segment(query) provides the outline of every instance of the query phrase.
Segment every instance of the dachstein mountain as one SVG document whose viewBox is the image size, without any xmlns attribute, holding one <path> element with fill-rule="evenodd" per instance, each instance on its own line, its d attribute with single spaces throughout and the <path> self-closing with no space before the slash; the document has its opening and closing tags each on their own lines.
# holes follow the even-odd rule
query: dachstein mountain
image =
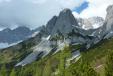
<svg viewBox="0 0 113 76">
<path fill-rule="evenodd" d="M 89 76 L 94 75 L 94 76 L 98 76 L 98 73 L 101 74 L 101 72 L 97 70 L 99 70 L 103 71 L 103 67 L 107 68 L 106 67 L 105 64 L 108 65 L 105 61 L 110 60 L 105 58 L 110 54 L 110 56 L 113 56 L 109 53 L 112 49 L 113 51 L 113 47 L 110 45 L 113 45 L 113 38 L 112 40 L 113 34 L 113 5 L 112 5 L 107 8 L 107 13 L 106 18 L 105 20 L 100 17 L 94 17 L 86 19 L 76 18 L 73 15 L 70 9 L 64 9 L 64 10 L 60 12 L 58 16 L 54 16 L 51 20 L 49 20 L 47 24 L 42 26 L 40 31 L 33 36 L 26 40 L 10 47 L 3 49 L 0 50 L 0 60 L 1 60 L 0 64 L 7 64 L 7 66 L 12 66 L 18 68 L 20 66 L 26 66 L 27 64 L 30 65 L 19 70 L 25 71 L 25 76 L 29 75 L 33 76 L 32 74 L 34 73 L 33 70 L 30 70 L 32 68 L 35 68 L 36 71 L 36 67 L 32 67 L 37 65 L 38 69 L 38 73 L 40 73 L 42 74 L 38 76 L 45 76 L 48 74 L 48 76 L 64 76 L 64 71 L 69 74 L 65 74 L 65 75 L 72 76 L 86 76 L 87 72 L 89 72 L 89 68 L 93 74 L 89 75 L 91 73 L 88 73 Z M 28 69 L 27 67 L 31 68 L 28 70 L 30 71 L 28 72 L 27 73 Z M 40 69 L 41 71 L 41 72 L 39 71 Z M 84 70 L 85 72 L 85 73 L 83 72 Z M 46 69 L 41 69 L 44 68 Z"/>
</svg>

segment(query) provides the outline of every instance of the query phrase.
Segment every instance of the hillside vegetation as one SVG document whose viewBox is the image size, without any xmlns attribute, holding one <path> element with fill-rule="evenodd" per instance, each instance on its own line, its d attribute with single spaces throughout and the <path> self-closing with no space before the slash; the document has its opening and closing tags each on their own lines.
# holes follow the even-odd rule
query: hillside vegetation
<svg viewBox="0 0 113 76">
<path fill-rule="evenodd" d="M 104 40 L 87 50 L 81 51 L 81 57 L 77 62 L 75 61 L 76 59 L 69 62 L 66 61 L 67 59 L 71 57 L 71 53 L 73 48 L 77 48 L 77 46 L 70 47 L 66 46 L 64 49 L 57 53 L 53 55 L 49 55 L 44 58 L 41 59 L 23 67 L 14 67 L 14 65 L 11 67 L 7 67 L 7 65 L 5 63 L 9 57 L 5 58 L 3 62 L 1 57 L 0 60 L 1 58 L 0 64 L 1 62 L 0 76 L 113 76 L 113 58 L 113 37 L 112 39 L 106 40 Z M 1 63 L 4 62 L 3 64 Z M 69 64 L 68 66 L 66 65 Z"/>
</svg>

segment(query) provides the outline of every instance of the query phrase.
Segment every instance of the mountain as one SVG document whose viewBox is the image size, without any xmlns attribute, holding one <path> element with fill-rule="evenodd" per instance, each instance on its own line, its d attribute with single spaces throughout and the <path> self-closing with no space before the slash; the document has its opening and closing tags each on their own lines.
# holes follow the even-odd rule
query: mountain
<svg viewBox="0 0 113 76">
<path fill-rule="evenodd" d="M 100 29 L 102 26 L 104 22 L 104 20 L 100 17 L 95 17 L 87 19 L 78 19 L 74 18 L 73 14 L 72 14 L 71 10 L 67 9 L 64 9 L 64 10 L 60 12 L 59 16 L 54 16 L 47 24 L 44 30 L 47 31 L 46 34 L 48 31 L 48 35 L 51 35 L 51 37 L 55 37 L 54 36 L 59 34 L 64 36 L 64 37 L 69 39 L 68 37 L 70 33 L 73 33 L 71 32 L 78 34 L 74 36 L 72 37 L 71 37 L 70 41 L 72 42 L 79 43 L 83 43 L 81 44 L 91 41 L 88 36 L 90 36 L 95 35 L 95 36 L 99 34 L 98 32 L 99 30 L 100 32 Z M 83 28 L 85 26 L 83 25 L 88 26 L 92 26 L 92 28 L 91 28 L 87 30 Z M 95 28 L 93 28 L 93 27 L 94 25 L 99 26 Z M 86 38 L 87 35 L 87 40 Z M 86 27 L 88 28 L 90 27 Z M 82 25 L 84 26 L 81 26 Z M 97 30 L 98 28 L 98 31 Z"/>
<path fill-rule="evenodd" d="M 107 8 L 107 13 L 106 20 L 105 21 L 107 30 L 113 30 L 113 26 L 112 28 L 113 24 L 113 21 L 112 23 L 113 17 L 113 12 L 112 14 L 113 10 L 113 6 L 112 5 Z"/>
<path fill-rule="evenodd" d="M 41 29 L 41 27 L 38 28 L 34 30 L 30 30 L 29 28 L 22 26 L 21 26 L 17 28 L 13 30 L 12 30 L 8 28 L 4 29 L 5 30 L 0 31 L 0 44 L 3 45 L 4 43 L 4 46 L 0 48 L 3 48 L 11 45 L 15 43 L 17 43 L 24 40 L 29 39 L 27 38 L 37 35 L 35 34 L 39 34 L 38 33 Z"/>
<path fill-rule="evenodd" d="M 102 26 L 104 22 L 104 19 L 100 17 L 90 17 L 92 18 L 85 19 L 79 18 L 78 21 L 79 27 L 80 25 L 83 29 L 87 30 L 92 29 L 96 29 Z"/>
<path fill-rule="evenodd" d="M 73 28 L 72 25 L 78 26 L 78 24 L 76 20 L 72 14 L 71 10 L 67 9 L 63 9 L 65 10 L 61 11 L 55 22 L 53 29 L 52 28 L 51 33 L 52 35 L 57 33 L 58 31 L 62 33 L 63 34 L 65 34 L 71 32 Z M 48 26 L 48 25 L 47 24 L 47 26 Z M 63 29 L 63 30 L 62 31 L 62 29 Z"/>
<path fill-rule="evenodd" d="M 87 19 L 78 19 L 74 18 L 70 9 L 66 9 L 62 10 L 58 16 L 54 16 L 51 20 L 49 20 L 47 24 L 42 26 L 40 31 L 34 35 L 30 36 L 30 38 L 23 41 L 13 46 L 3 49 L 0 50 L 0 63 L 1 65 L 6 64 L 6 65 L 10 71 L 10 68 L 17 67 L 15 68 L 16 73 L 20 74 L 19 70 L 20 72 L 21 70 L 21 74 L 25 76 L 52 76 L 61 76 L 65 75 L 70 76 L 93 76 L 91 75 L 97 76 L 101 72 L 97 69 L 100 68 L 99 70 L 104 69 L 99 67 L 101 67 L 101 66 L 105 68 L 107 67 L 103 65 L 110 65 L 105 62 L 110 59 L 112 55 L 113 46 L 112 48 L 113 40 L 113 34 L 112 30 L 113 24 L 112 20 L 113 16 L 113 5 L 112 5 L 107 8 L 107 13 L 105 21 L 100 17 L 95 17 Z M 3 32 L 8 32 L 12 30 L 8 29 L 7 29 Z M 98 28 L 93 27 L 94 25 L 98 25 Z M 83 28 L 84 24 L 87 29 L 87 30 Z M 16 30 L 17 34 L 20 31 Z M 21 30 L 23 32 L 22 28 L 18 30 Z M 22 34 L 26 35 L 26 32 Z M 109 59 L 106 59 L 107 55 Z M 113 76 L 111 75 L 106 75 L 109 76 Z M 38 74 L 41 73 L 41 75 Z M 111 54 L 108 53 L 110 52 Z M 36 73 L 35 75 L 33 74 Z"/>
</svg>

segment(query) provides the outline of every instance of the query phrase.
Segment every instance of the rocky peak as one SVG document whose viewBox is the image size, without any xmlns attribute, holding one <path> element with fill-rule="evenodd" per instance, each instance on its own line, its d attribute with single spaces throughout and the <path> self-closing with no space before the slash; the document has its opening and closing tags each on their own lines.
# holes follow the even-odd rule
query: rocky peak
<svg viewBox="0 0 113 76">
<path fill-rule="evenodd" d="M 73 28 L 72 25 L 78 26 L 77 20 L 75 19 L 70 9 L 63 9 L 65 10 L 61 11 L 57 19 L 53 29 L 52 30 L 51 35 L 52 33 L 52 35 L 57 33 L 57 31 L 58 31 L 64 34 L 67 33 L 71 32 Z"/>
<path fill-rule="evenodd" d="M 62 15 L 60 16 L 68 15 L 72 14 L 71 10 L 67 8 L 66 8 L 60 12 L 59 16 Z"/>
<path fill-rule="evenodd" d="M 109 16 L 113 17 L 113 5 L 111 5 L 107 8 L 106 12 L 107 10 L 107 15 L 111 15 Z"/>
<path fill-rule="evenodd" d="M 76 24 L 76 21 L 74 16 L 73 15 L 71 10 L 66 8 L 67 9 L 65 9 L 62 11 L 60 13 L 58 17 L 57 23 L 59 20 L 63 20 L 63 24 L 64 23 L 66 23 L 64 21 L 67 21 L 72 24 Z"/>
</svg>

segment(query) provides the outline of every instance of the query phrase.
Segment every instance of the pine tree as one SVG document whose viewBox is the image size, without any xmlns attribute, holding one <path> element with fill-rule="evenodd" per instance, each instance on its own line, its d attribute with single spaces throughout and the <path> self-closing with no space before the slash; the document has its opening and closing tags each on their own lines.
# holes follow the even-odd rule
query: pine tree
<svg viewBox="0 0 113 76">
<path fill-rule="evenodd" d="M 7 76 L 7 72 L 6 67 L 7 66 L 3 65 L 0 70 L 0 76 Z"/>
<path fill-rule="evenodd" d="M 10 76 L 17 76 L 16 73 L 15 69 L 12 69 L 11 74 L 10 72 Z"/>
<path fill-rule="evenodd" d="M 59 71 L 59 76 L 65 76 L 66 63 L 66 59 L 70 57 L 71 55 L 71 53 L 69 52 L 71 52 L 69 47 L 65 46 L 64 50 L 61 50 L 60 56 L 59 57 L 60 61 L 58 69 Z"/>
<path fill-rule="evenodd" d="M 43 76 L 51 76 L 52 71 L 51 68 L 51 64 L 50 60 L 47 60 L 47 61 L 44 68 Z"/>
<path fill-rule="evenodd" d="M 40 68 L 38 67 L 40 66 L 36 67 L 34 76 L 42 76 L 42 69 Z"/>
<path fill-rule="evenodd" d="M 105 76 L 113 76 L 113 51 L 109 51 L 108 56 L 107 54 L 106 61 L 105 72 Z"/>
</svg>

